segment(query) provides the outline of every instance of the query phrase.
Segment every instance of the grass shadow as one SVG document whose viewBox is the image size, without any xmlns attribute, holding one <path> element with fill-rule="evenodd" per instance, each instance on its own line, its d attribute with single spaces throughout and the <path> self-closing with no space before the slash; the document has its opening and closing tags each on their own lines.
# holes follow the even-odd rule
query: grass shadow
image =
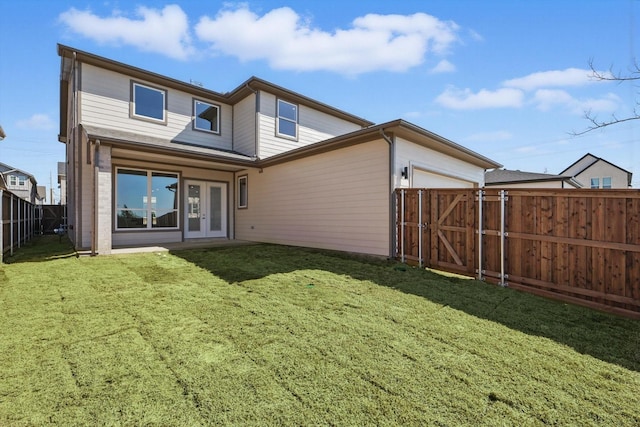
<svg viewBox="0 0 640 427">
<path fill-rule="evenodd" d="M 39 235 L 22 244 L 20 248 L 16 248 L 13 255 L 5 254 L 4 258 L 4 262 L 8 264 L 27 262 L 41 262 L 64 258 L 77 257 L 78 255 L 69 239 L 65 236 L 49 235 Z"/>
<path fill-rule="evenodd" d="M 217 248 L 173 251 L 172 253 L 206 270 L 230 283 L 262 278 L 272 274 L 290 272 L 302 269 L 319 269 L 396 289 L 405 293 L 422 297 L 440 305 L 459 310 L 476 317 L 499 323 L 509 328 L 528 334 L 547 338 L 572 348 L 576 351 L 633 370 L 640 372 L 640 321 L 629 319 L 579 306 L 560 302 L 478 281 L 441 275 L 431 271 L 401 264 L 393 261 L 329 251 L 271 245 L 258 245 L 239 248 Z"/>
</svg>

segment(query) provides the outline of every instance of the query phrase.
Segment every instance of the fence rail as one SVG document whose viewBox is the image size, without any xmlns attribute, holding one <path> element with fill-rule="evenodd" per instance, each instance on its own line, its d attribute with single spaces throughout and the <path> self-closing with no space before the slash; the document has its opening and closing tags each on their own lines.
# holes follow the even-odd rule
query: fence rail
<svg viewBox="0 0 640 427">
<path fill-rule="evenodd" d="M 397 223 L 397 256 L 404 262 L 459 273 L 537 294 L 640 318 L 640 192 L 636 190 L 611 190 L 445 189 L 396 189 Z"/>
<path fill-rule="evenodd" d="M 0 263 L 3 262 L 5 254 L 13 255 L 15 249 L 20 248 L 23 243 L 31 239 L 36 232 L 36 206 L 6 190 L 0 190 Z"/>
</svg>

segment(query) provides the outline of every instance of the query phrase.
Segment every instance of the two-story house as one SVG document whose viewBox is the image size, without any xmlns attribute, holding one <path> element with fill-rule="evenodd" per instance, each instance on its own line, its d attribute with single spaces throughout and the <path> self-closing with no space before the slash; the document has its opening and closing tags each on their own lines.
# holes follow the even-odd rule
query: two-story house
<svg viewBox="0 0 640 427">
<path fill-rule="evenodd" d="M 631 187 L 632 177 L 632 173 L 622 168 L 594 155 L 588 153 L 561 172 L 561 175 L 567 175 L 572 177 L 584 187 L 594 189 L 625 189 Z"/>
<path fill-rule="evenodd" d="M 483 187 L 485 170 L 501 166 L 496 162 L 406 121 L 398 120 L 376 125 L 372 122 L 253 76 L 230 92 L 217 92 L 62 45 L 57 45 L 61 63 L 59 140 L 66 145 L 67 204 L 69 235 L 76 247 L 107 255 L 116 246 L 180 242 L 195 239 L 222 238 L 323 248 L 389 256 L 393 250 L 395 212 L 393 190 L 401 186 Z"/>
<path fill-rule="evenodd" d="M 39 198 L 37 191 L 37 183 L 35 177 L 29 173 L 2 163 L 0 163 L 0 173 L 6 189 L 21 198 L 28 201 L 34 205 Z"/>
</svg>

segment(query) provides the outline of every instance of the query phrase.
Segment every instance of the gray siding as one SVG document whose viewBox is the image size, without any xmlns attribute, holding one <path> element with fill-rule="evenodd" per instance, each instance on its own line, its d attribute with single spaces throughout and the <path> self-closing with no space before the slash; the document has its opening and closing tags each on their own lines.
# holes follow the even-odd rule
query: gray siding
<svg viewBox="0 0 640 427">
<path fill-rule="evenodd" d="M 259 157 L 263 159 L 274 155 L 318 142 L 361 129 L 359 125 L 338 118 L 307 107 L 303 105 L 298 105 L 298 139 L 294 140 L 276 136 L 276 108 L 277 99 L 275 95 L 260 91 L 259 138 Z"/>
<path fill-rule="evenodd" d="M 234 115 L 233 119 L 234 131 L 234 138 L 233 149 L 238 152 L 245 155 L 252 156 L 256 155 L 256 96 L 252 95 L 239 102 L 234 106 Z"/>
<path fill-rule="evenodd" d="M 167 140 L 172 140 L 214 148 L 231 149 L 233 136 L 232 127 L 233 114 L 231 106 L 200 98 L 205 101 L 221 106 L 221 135 L 194 130 L 192 126 L 193 101 L 194 97 L 190 94 L 167 88 L 167 120 L 166 124 L 150 122 L 130 117 L 130 102 L 131 80 L 128 76 L 84 64 L 82 68 L 82 94 L 81 98 L 82 123 L 106 128 L 139 133 Z M 149 86 L 166 89 L 153 84 Z M 149 84 L 143 81 L 134 80 L 143 84 Z"/>
</svg>

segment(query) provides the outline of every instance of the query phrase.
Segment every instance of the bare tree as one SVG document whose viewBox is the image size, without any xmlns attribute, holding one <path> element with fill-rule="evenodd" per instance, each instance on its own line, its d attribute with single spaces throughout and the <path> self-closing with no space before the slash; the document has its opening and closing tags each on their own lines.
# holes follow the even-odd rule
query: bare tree
<svg viewBox="0 0 640 427">
<path fill-rule="evenodd" d="M 601 120 L 589 110 L 585 112 L 585 118 L 590 122 L 590 126 L 583 130 L 578 132 L 571 132 L 575 136 L 582 135 L 597 129 L 601 129 L 613 125 L 629 121 L 640 119 L 640 99 L 634 107 L 632 112 L 629 116 L 620 118 L 613 113 L 608 120 Z M 640 80 L 640 64 L 635 61 L 628 74 L 614 73 L 611 68 L 606 73 L 595 69 L 592 59 L 589 63 L 591 71 L 590 78 L 597 81 L 605 81 L 616 82 L 620 84 L 629 82 L 633 85 Z M 640 95 L 640 88 L 637 93 Z"/>
</svg>

